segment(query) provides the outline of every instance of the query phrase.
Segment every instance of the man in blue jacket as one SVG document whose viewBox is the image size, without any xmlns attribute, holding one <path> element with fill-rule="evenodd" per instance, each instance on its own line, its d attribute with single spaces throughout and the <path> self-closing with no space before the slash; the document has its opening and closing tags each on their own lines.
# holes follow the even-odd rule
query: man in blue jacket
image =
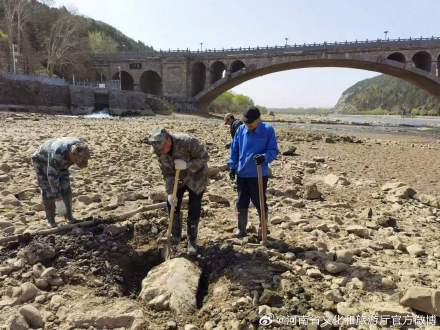
<svg viewBox="0 0 440 330">
<path fill-rule="evenodd" d="M 260 214 L 258 181 L 257 168 L 257 164 L 261 164 L 263 172 L 264 194 L 265 211 L 266 217 L 265 221 L 267 222 L 268 207 L 266 201 L 266 192 L 268 180 L 268 165 L 275 159 L 279 152 L 275 132 L 272 126 L 261 121 L 261 114 L 257 107 L 252 107 L 243 114 L 242 122 L 246 125 L 241 125 L 238 129 L 235 135 L 230 148 L 230 159 L 228 163 L 230 179 L 233 181 L 237 180 L 238 199 L 236 204 L 238 221 L 238 226 L 237 235 L 240 237 L 246 237 L 246 228 L 248 220 L 248 209 L 251 200 Z"/>
</svg>

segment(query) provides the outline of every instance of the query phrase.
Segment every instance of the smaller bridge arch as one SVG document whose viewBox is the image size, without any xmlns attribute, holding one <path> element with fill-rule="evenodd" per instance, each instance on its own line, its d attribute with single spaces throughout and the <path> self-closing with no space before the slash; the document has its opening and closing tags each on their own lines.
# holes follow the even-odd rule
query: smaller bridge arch
<svg viewBox="0 0 440 330">
<path fill-rule="evenodd" d="M 431 70 L 432 62 L 432 58 L 430 54 L 428 52 L 424 51 L 420 51 L 413 55 L 412 59 L 415 66 L 415 67 L 425 71 L 430 72 Z"/>
<path fill-rule="evenodd" d="M 235 61 L 231 63 L 230 68 L 230 72 L 233 73 L 234 73 L 246 67 L 245 63 L 243 61 L 239 60 L 235 60 Z"/>
<path fill-rule="evenodd" d="M 162 94 L 162 79 L 159 74 L 155 71 L 151 70 L 147 70 L 141 75 L 140 80 L 140 86 L 141 90 L 145 93 L 150 94 L 161 96 Z"/>
<path fill-rule="evenodd" d="M 387 57 L 387 59 L 395 61 L 402 63 L 406 63 L 406 60 L 405 55 L 399 52 L 395 52 L 391 54 Z"/>
<path fill-rule="evenodd" d="M 192 65 L 191 75 L 192 75 L 191 83 L 192 82 L 191 96 L 194 96 L 201 92 L 205 88 L 206 78 L 206 67 L 204 63 L 200 62 L 197 62 Z"/>
<path fill-rule="evenodd" d="M 134 80 L 133 78 L 128 72 L 124 71 L 119 71 L 121 72 L 117 72 L 113 75 L 113 79 L 116 80 L 121 80 L 120 85 L 121 83 L 121 89 L 124 90 L 128 90 L 133 91 L 134 89 Z"/>
<path fill-rule="evenodd" d="M 226 65 L 223 62 L 219 61 L 215 61 L 215 62 L 211 64 L 210 71 L 211 76 L 210 77 L 210 84 L 212 84 L 221 79 L 225 76 L 226 69 Z"/>
</svg>

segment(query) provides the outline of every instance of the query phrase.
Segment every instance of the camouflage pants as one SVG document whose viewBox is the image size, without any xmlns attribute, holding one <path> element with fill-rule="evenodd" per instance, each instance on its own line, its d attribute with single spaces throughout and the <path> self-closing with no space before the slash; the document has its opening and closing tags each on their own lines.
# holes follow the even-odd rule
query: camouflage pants
<svg viewBox="0 0 440 330">
<path fill-rule="evenodd" d="M 38 184 L 41 190 L 42 200 L 44 207 L 45 207 L 46 217 L 49 223 L 55 223 L 55 213 L 56 215 L 55 200 L 58 198 L 62 198 L 65 204 L 67 212 L 65 216 L 66 220 L 73 221 L 72 206 L 72 193 L 70 185 L 70 179 L 68 171 L 64 171 L 60 174 L 59 178 L 60 190 L 58 193 L 52 193 L 44 167 L 40 166 L 34 166 L 36 173 Z"/>
</svg>

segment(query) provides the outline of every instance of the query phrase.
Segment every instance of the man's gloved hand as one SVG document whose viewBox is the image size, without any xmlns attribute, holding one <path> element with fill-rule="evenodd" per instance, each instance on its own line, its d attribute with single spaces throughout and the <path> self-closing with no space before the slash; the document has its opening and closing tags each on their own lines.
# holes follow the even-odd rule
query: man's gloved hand
<svg viewBox="0 0 440 330">
<path fill-rule="evenodd" d="M 63 216 L 67 214 L 67 210 L 64 201 L 61 199 L 56 199 L 55 202 L 55 206 L 56 214 L 60 216 Z"/>
<path fill-rule="evenodd" d="M 231 181 L 235 181 L 236 177 L 236 171 L 232 169 L 229 171 L 229 176 Z"/>
<path fill-rule="evenodd" d="M 254 159 L 256 163 L 256 165 L 262 165 L 264 163 L 265 159 L 265 155 L 263 154 L 258 154 L 254 156 Z"/>
<path fill-rule="evenodd" d="M 229 143 L 225 145 L 225 149 L 230 149 L 231 143 Z"/>
<path fill-rule="evenodd" d="M 186 170 L 187 168 L 187 162 L 181 159 L 175 159 L 174 162 L 176 171 L 177 169 L 180 170 Z"/>
<path fill-rule="evenodd" d="M 169 202 L 170 207 L 173 207 L 173 201 L 174 203 L 173 199 L 173 195 L 171 194 L 169 194 L 167 198 L 168 204 Z"/>
</svg>

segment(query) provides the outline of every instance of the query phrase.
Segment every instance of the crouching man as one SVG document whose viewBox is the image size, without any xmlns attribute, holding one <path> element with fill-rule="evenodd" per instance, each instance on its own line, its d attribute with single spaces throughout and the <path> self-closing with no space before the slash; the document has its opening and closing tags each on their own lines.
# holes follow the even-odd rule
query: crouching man
<svg viewBox="0 0 440 330">
<path fill-rule="evenodd" d="M 201 211 L 202 197 L 208 183 L 208 164 L 209 157 L 205 146 L 196 139 L 186 134 L 170 134 L 165 128 L 155 128 L 152 133 L 147 143 L 153 146 L 154 152 L 158 159 L 161 170 L 165 180 L 166 190 L 168 195 L 167 204 L 169 213 L 174 199 L 172 195 L 176 169 L 180 169 L 180 178 L 178 186 L 173 225 L 172 230 L 173 243 L 178 243 L 181 239 L 181 220 L 180 211 L 184 193 L 188 190 L 189 198 L 187 225 L 187 246 L 189 254 L 197 254 L 197 247 L 196 243 L 198 231 L 198 227 Z"/>
<path fill-rule="evenodd" d="M 47 221 L 51 227 L 56 227 L 55 216 L 56 214 L 64 216 L 68 223 L 75 223 L 72 212 L 72 193 L 70 185 L 69 171 L 69 167 L 74 164 L 81 168 L 87 167 L 90 156 L 90 151 L 83 139 L 74 137 L 63 137 L 48 140 L 42 144 L 32 156 L 32 163 L 37 175 L 37 181 L 42 193 L 42 198 L 45 209 Z"/>
</svg>

